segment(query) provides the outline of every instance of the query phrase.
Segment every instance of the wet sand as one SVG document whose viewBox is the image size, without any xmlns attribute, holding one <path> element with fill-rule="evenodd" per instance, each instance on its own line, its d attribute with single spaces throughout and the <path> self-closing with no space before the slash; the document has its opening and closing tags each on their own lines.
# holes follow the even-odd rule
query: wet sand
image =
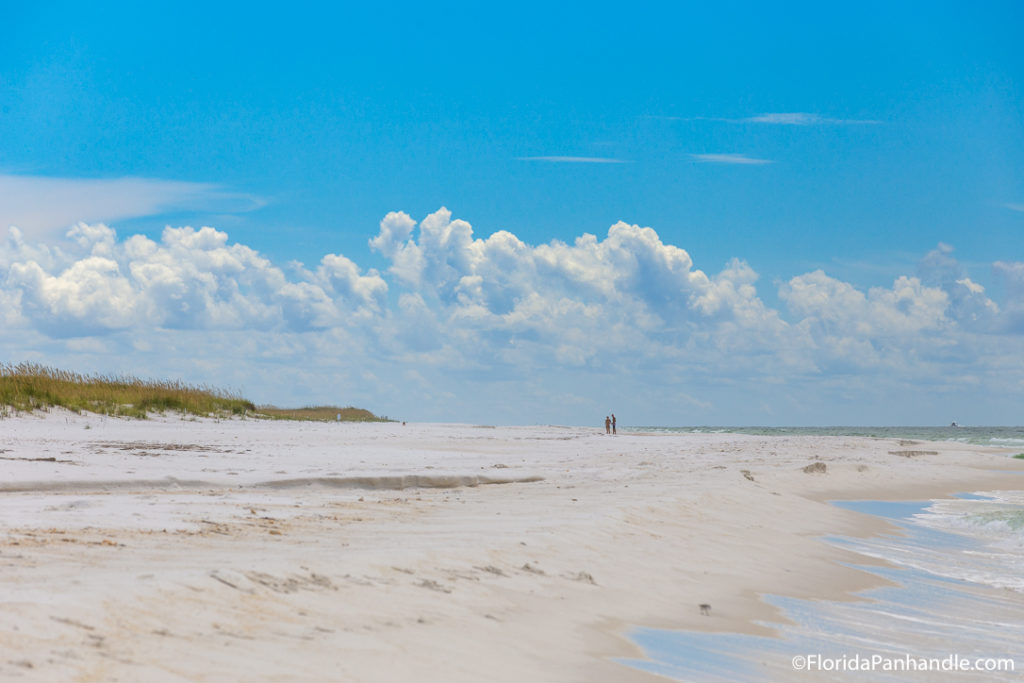
<svg viewBox="0 0 1024 683">
<path fill-rule="evenodd" d="M 921 499 L 962 491 L 1014 488 L 1024 464 L 992 450 L 951 443 L 914 443 L 850 437 L 766 437 L 722 434 L 605 436 L 600 428 L 308 423 L 168 418 L 134 421 L 56 413 L 0 419 L 0 679 L 69 680 L 637 681 L 658 679 L 614 660 L 641 654 L 625 635 L 632 625 L 768 635 L 783 615 L 760 595 L 841 600 L 884 580 L 840 563 L 868 564 L 864 557 L 820 541 L 822 535 L 864 536 L 887 529 L 885 521 L 827 504 L 832 499 Z"/>
</svg>

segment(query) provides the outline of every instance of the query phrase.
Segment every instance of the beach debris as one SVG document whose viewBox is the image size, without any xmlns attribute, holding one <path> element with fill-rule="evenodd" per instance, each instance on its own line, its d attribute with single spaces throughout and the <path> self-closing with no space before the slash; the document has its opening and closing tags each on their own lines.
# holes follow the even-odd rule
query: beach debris
<svg viewBox="0 0 1024 683">
<path fill-rule="evenodd" d="M 803 468 L 803 472 L 811 474 L 819 473 L 823 474 L 827 472 L 827 467 L 824 463 L 819 461 L 811 464 Z"/>
<path fill-rule="evenodd" d="M 76 627 L 89 631 L 94 631 L 96 627 L 94 627 L 71 618 L 61 617 L 51 615 L 50 619 L 56 622 Z"/>
<path fill-rule="evenodd" d="M 311 572 L 306 576 L 299 574 L 283 577 L 278 577 L 262 572 L 250 571 L 245 573 L 246 578 L 253 583 L 261 585 L 277 593 L 292 593 L 302 590 L 322 590 L 326 589 L 337 590 L 328 577 Z"/>
<path fill-rule="evenodd" d="M 904 457 L 913 457 L 929 455 L 938 455 L 938 451 L 924 450 L 903 450 L 899 451 L 889 451 L 889 455 L 896 455 Z"/>
<path fill-rule="evenodd" d="M 505 576 L 504 571 L 498 567 L 491 565 L 485 566 L 474 566 L 474 568 L 480 571 L 489 573 L 493 574 L 497 576 Z"/>
<path fill-rule="evenodd" d="M 752 474 L 749 470 L 741 470 L 741 474 L 748 480 L 753 482 L 756 481 Z"/>
<path fill-rule="evenodd" d="M 251 641 L 257 639 L 253 636 L 239 633 L 227 630 L 218 623 L 213 623 L 212 626 L 217 632 L 220 635 L 241 640 L 247 640 Z"/>
<path fill-rule="evenodd" d="M 343 578 L 357 585 L 366 586 L 371 586 L 375 585 L 373 581 L 370 580 L 366 577 L 357 577 L 350 574 L 345 574 Z"/>
<path fill-rule="evenodd" d="M 18 461 L 37 462 L 51 462 L 69 464 L 77 464 L 75 461 L 62 459 L 58 459 L 54 457 L 14 457 L 0 456 L 0 460 Z M 0 450 L 0 453 L 5 453 L 10 451 Z"/>
<path fill-rule="evenodd" d="M 202 527 L 200 533 L 214 533 L 224 535 L 230 535 L 229 528 L 227 525 L 206 519 L 200 519 L 199 522 L 209 526 Z"/>
<path fill-rule="evenodd" d="M 593 577 L 589 572 L 581 571 L 575 574 L 570 574 L 567 578 L 577 581 L 591 584 L 592 585 L 597 585 Z"/>
<path fill-rule="evenodd" d="M 424 579 L 414 585 L 443 593 L 451 593 L 453 589 L 448 588 L 433 580 L 429 579 Z"/>
<path fill-rule="evenodd" d="M 703 603 L 699 605 L 700 614 L 704 616 L 710 616 L 711 608 L 711 604 Z"/>
<path fill-rule="evenodd" d="M 475 574 L 469 573 L 454 569 L 446 569 L 448 570 L 443 570 L 449 580 L 454 582 L 459 579 L 475 581 L 480 581 L 479 577 Z"/>
<path fill-rule="evenodd" d="M 520 568 L 523 570 L 531 573 L 540 575 L 544 575 L 545 573 L 544 571 L 538 568 L 534 567 L 529 563 L 527 562 Z"/>
<path fill-rule="evenodd" d="M 94 452 L 103 452 L 107 450 L 123 451 L 138 456 L 158 457 L 171 452 L 204 453 L 229 453 L 234 452 L 226 446 L 216 445 L 177 443 L 170 443 L 146 441 L 95 441 L 88 444 L 94 448 Z"/>
<path fill-rule="evenodd" d="M 868 470 L 870 468 L 866 465 L 862 464 L 857 466 L 857 471 L 860 472 L 864 472 Z"/>
<path fill-rule="evenodd" d="M 230 580 L 221 573 L 215 570 L 208 573 L 209 576 L 219 582 L 227 586 L 245 593 L 254 593 L 251 589 L 244 588 L 238 585 L 240 582 L 238 578 L 232 577 L 235 580 Z"/>
</svg>

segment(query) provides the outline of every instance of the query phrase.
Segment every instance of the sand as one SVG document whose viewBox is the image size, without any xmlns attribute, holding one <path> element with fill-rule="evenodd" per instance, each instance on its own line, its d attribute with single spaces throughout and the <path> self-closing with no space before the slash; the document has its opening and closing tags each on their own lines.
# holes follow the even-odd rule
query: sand
<svg viewBox="0 0 1024 683">
<path fill-rule="evenodd" d="M 602 429 L 408 424 L 336 424 L 156 417 L 142 422 L 56 412 L 0 419 L 0 680 L 34 680 L 640 681 L 660 679 L 621 664 L 616 658 L 643 656 L 626 636 L 633 625 L 769 635 L 784 615 L 760 598 L 764 593 L 816 599 L 850 599 L 882 579 L 847 563 L 870 561 L 822 541 L 824 535 L 867 535 L 887 530 L 885 521 L 829 505 L 829 499 L 926 499 L 956 492 L 1021 488 L 1024 463 L 998 451 L 954 443 L 914 443 L 850 437 L 765 437 L 723 434 L 605 436 Z"/>
</svg>

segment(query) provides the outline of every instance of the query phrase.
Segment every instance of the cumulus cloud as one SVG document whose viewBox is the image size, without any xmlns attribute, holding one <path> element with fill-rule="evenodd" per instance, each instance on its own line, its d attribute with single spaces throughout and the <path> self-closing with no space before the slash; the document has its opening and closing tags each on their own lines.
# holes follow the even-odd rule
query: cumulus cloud
<svg viewBox="0 0 1024 683">
<path fill-rule="evenodd" d="M 624 317 L 644 329 L 692 319 L 749 319 L 751 301 L 757 298 L 751 285 L 756 275 L 740 261 L 713 279 L 694 267 L 687 251 L 663 242 L 654 230 L 621 222 L 610 227 L 604 240 L 586 233 L 570 244 L 557 241 L 537 246 L 528 245 L 512 234 L 502 230 L 482 239 L 474 236 L 472 227 L 443 208 L 421 221 L 417 235 L 407 215 L 392 215 L 381 224 L 381 232 L 369 244 L 393 262 L 389 271 L 401 284 L 434 299 L 449 314 L 470 318 L 488 318 L 491 324 L 503 325 L 578 308 L 557 303 L 563 301 L 598 307 L 602 315 Z M 546 304 L 538 307 L 537 296 Z"/>
<path fill-rule="evenodd" d="M 1003 326 L 1006 331 L 1014 333 L 1024 333 L 1024 262 L 1010 262 L 1000 261 L 995 263 L 993 267 L 996 274 L 1002 282 L 1007 292 L 1007 299 L 1004 313 Z"/>
<path fill-rule="evenodd" d="M 966 328 L 991 331 L 1001 324 L 999 306 L 986 295 L 984 287 L 970 279 L 953 255 L 954 251 L 952 246 L 941 243 L 935 249 L 927 253 L 921 260 L 918 266 L 918 273 L 925 283 L 939 288 L 947 294 L 950 304 L 949 316 Z"/>
<path fill-rule="evenodd" d="M 993 267 L 1008 293 L 1002 307 L 989 297 L 984 287 L 967 276 L 950 245 L 941 244 L 921 258 L 917 276 L 899 276 L 890 287 L 873 287 L 864 291 L 818 271 L 794 277 L 780 287 L 779 295 L 794 319 L 793 329 L 806 334 L 808 353 L 818 370 L 841 369 L 862 371 L 876 369 L 901 374 L 977 384 L 985 374 L 995 383 L 1002 383 L 1001 371 L 1013 376 L 1024 368 L 1011 348 L 1018 343 L 1012 336 L 1024 331 L 1024 264 L 997 262 Z"/>
<path fill-rule="evenodd" d="M 545 369 L 584 365 L 634 367 L 663 361 L 695 368 L 708 359 L 757 347 L 759 354 L 786 332 L 787 324 L 758 298 L 754 284 L 758 276 L 744 261 L 736 260 L 714 276 L 695 268 L 686 250 L 663 242 L 653 229 L 620 222 L 610 227 L 604 238 L 585 233 L 572 241 L 530 245 L 504 230 L 478 239 L 468 223 L 455 219 L 445 208 L 425 218 L 415 231 L 405 216 L 386 219 L 371 245 L 392 261 L 389 272 L 401 287 L 414 291 L 420 318 L 429 310 L 437 324 L 418 323 L 431 330 L 444 329 L 443 335 L 431 331 L 433 360 L 453 356 L 492 375 L 496 366 Z M 729 372 L 756 364 L 792 363 L 794 359 L 788 350 L 775 359 L 735 356 Z"/>
<path fill-rule="evenodd" d="M 92 335 L 135 327 L 155 327 L 171 329 L 313 329 L 341 325 L 349 316 L 372 315 L 380 309 L 388 287 L 374 270 L 363 274 L 348 258 L 327 254 L 315 272 L 300 271 L 298 279 L 289 279 L 282 270 L 257 252 L 241 244 L 229 244 L 227 234 L 210 228 L 166 228 L 159 243 L 138 234 L 119 242 L 114 230 L 104 225 L 77 224 L 68 231 L 63 246 L 48 248 L 28 245 L 17 230 L 12 230 L 5 249 L 0 254 L 0 262 L 8 267 L 4 290 L 8 299 L 19 301 L 19 314 L 53 336 Z"/>
<path fill-rule="evenodd" d="M 809 335 L 815 352 L 822 358 L 867 367 L 900 362 L 905 351 L 919 347 L 948 330 L 950 322 L 946 315 L 948 296 L 941 290 L 924 286 L 918 278 L 900 276 L 890 288 L 871 288 L 865 293 L 849 284 L 830 277 L 819 270 L 793 278 L 780 288 L 780 296 L 798 320 L 798 327 Z"/>
<path fill-rule="evenodd" d="M 282 265 L 211 227 L 167 227 L 158 240 L 139 235 L 120 236 L 104 223 L 77 223 L 58 242 L 33 240 L 12 228 L 0 246 L 0 352 L 31 348 L 68 358 L 125 357 L 154 368 L 176 359 L 241 386 L 253 375 L 278 388 L 287 369 L 304 368 L 288 389 L 300 392 L 330 374 L 332 386 L 372 375 L 379 391 L 415 400 L 405 377 L 411 372 L 424 379 L 413 392 L 419 405 L 450 402 L 450 396 L 472 395 L 479 404 L 497 386 L 521 396 L 564 396 L 570 383 L 576 396 L 599 396 L 624 383 L 653 401 L 677 400 L 693 409 L 712 410 L 714 387 L 741 386 L 747 391 L 817 378 L 875 378 L 882 383 L 905 381 L 1019 382 L 1024 375 L 1018 340 L 1024 329 L 1024 263 L 1001 261 L 992 266 L 1003 297 L 998 304 L 956 259 L 953 247 L 941 244 L 923 256 L 915 274 L 900 275 L 885 287 L 861 288 L 817 270 L 790 278 L 779 286 L 780 311 L 764 303 L 757 272 L 740 258 L 714 273 L 699 269 L 685 249 L 667 242 L 652 228 L 619 221 L 601 235 L 583 233 L 573 240 L 531 244 L 506 230 L 480 235 L 444 207 L 418 221 L 401 211 L 386 215 L 368 245 L 388 262 L 385 273 L 365 269 L 344 254 L 326 254 L 310 268 L 298 263 Z M 239 359 L 229 373 L 218 364 L 225 358 Z M 205 357 L 192 356 L 198 345 L 209 350 Z M 707 394 L 689 386 L 699 379 Z"/>
</svg>

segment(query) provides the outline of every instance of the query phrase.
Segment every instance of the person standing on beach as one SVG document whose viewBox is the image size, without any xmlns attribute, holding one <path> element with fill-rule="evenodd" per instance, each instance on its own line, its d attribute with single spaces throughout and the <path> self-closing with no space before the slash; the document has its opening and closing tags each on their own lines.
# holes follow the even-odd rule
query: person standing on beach
<svg viewBox="0 0 1024 683">
<path fill-rule="evenodd" d="M 610 418 L 606 415 L 605 422 L 606 434 L 610 434 L 610 428 L 611 422 Z"/>
<path fill-rule="evenodd" d="M 613 412 L 611 415 L 611 423 L 612 433 L 613 435 L 617 434 L 616 427 L 616 418 Z"/>
</svg>

